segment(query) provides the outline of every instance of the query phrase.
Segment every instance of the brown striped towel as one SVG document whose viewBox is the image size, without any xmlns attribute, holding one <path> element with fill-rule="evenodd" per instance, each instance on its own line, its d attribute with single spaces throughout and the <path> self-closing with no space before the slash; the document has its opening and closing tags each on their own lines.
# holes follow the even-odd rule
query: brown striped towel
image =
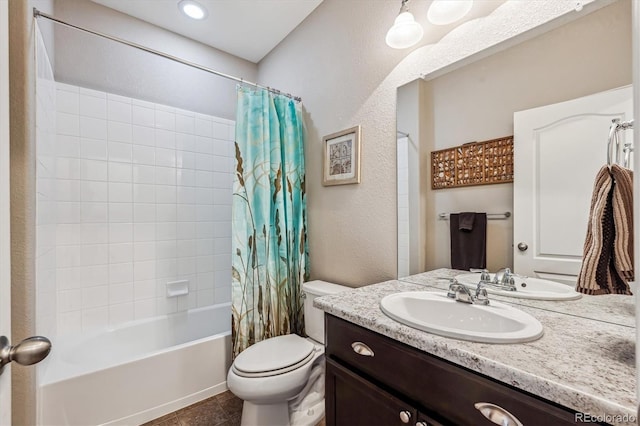
<svg viewBox="0 0 640 426">
<path fill-rule="evenodd" d="M 584 246 L 582 267 L 577 282 L 576 291 L 587 294 L 595 295 L 602 294 L 619 294 L 632 295 L 627 281 L 634 279 L 633 262 L 633 197 L 632 193 L 633 179 L 631 171 L 614 164 L 610 168 L 606 166 L 602 167 L 597 175 L 592 198 L 587 233 Z"/>
</svg>

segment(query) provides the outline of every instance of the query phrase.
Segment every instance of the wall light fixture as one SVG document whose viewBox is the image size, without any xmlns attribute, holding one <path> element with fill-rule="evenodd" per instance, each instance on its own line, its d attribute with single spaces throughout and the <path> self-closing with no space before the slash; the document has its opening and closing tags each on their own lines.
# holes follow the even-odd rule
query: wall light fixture
<svg viewBox="0 0 640 426">
<path fill-rule="evenodd" d="M 397 49 L 404 49 L 415 45 L 422 39 L 424 32 L 422 27 L 415 19 L 412 13 L 410 13 L 406 4 L 409 0 L 401 0 L 402 2 L 399 14 L 396 18 L 393 25 L 386 34 L 386 42 L 388 46 Z"/>
<path fill-rule="evenodd" d="M 458 21 L 468 14 L 473 5 L 473 0 L 433 0 L 427 12 L 427 17 L 430 22 L 436 25 L 447 25 Z"/>
</svg>

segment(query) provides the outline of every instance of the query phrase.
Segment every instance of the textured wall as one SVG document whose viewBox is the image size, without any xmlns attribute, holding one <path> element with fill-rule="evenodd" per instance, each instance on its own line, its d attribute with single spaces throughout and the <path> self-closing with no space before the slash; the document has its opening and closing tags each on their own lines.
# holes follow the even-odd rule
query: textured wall
<svg viewBox="0 0 640 426">
<path fill-rule="evenodd" d="M 12 323 L 11 338 L 14 343 L 35 334 L 36 303 L 35 292 L 35 199 L 36 193 L 35 170 L 35 113 L 36 109 L 35 94 L 35 55 L 33 54 L 35 45 L 31 1 L 9 1 L 9 56 L 10 108 L 11 124 L 10 128 L 11 212 L 11 279 Z M 36 424 L 36 368 L 14 367 L 12 369 L 12 424 Z"/>
<path fill-rule="evenodd" d="M 306 144 L 311 272 L 313 278 L 360 286 L 395 277 L 397 268 L 396 191 L 396 159 L 395 112 L 396 88 L 422 75 L 454 68 L 529 38 L 579 16 L 572 8 L 573 2 L 542 1 L 530 2 L 513 1 L 504 3 L 487 18 L 468 23 L 453 30 L 437 43 L 421 46 L 409 52 L 390 49 L 384 43 L 385 34 L 398 12 L 398 3 L 389 1 L 341 0 L 325 0 L 299 27 L 260 63 L 259 72 L 260 80 L 303 98 L 306 112 L 307 140 Z M 321 187 L 321 136 L 356 125 L 362 125 L 362 183 L 357 185 Z M 427 2 L 414 1 L 410 7 L 416 11 L 426 8 Z M 608 2 L 584 5 L 583 14 Z M 544 23 L 550 23 L 543 28 L 535 28 Z"/>
<path fill-rule="evenodd" d="M 176 107 L 228 119 L 235 119 L 235 86 L 234 82 L 139 50 L 64 27 L 55 26 L 55 64 L 54 68 L 56 81 L 71 84 Z M 55 16 L 71 23 L 137 43 L 225 73 L 255 81 L 257 74 L 257 65 L 239 58 L 87 0 L 55 0 Z"/>
</svg>

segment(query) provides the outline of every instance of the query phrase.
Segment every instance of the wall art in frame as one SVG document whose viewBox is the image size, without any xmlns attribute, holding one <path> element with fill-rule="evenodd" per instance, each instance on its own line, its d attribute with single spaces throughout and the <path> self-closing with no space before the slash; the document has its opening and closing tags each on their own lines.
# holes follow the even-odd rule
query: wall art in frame
<svg viewBox="0 0 640 426">
<path fill-rule="evenodd" d="M 360 183 L 360 142 L 361 134 L 360 125 L 352 128 L 331 134 L 323 138 L 323 185 L 325 186 Z"/>
</svg>

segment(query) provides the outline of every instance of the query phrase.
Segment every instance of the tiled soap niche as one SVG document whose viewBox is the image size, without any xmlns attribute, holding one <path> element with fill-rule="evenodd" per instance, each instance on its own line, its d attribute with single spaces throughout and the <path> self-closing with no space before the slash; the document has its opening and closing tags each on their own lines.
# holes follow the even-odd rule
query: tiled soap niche
<svg viewBox="0 0 640 426">
<path fill-rule="evenodd" d="M 62 334 L 84 332 L 137 319 L 230 301 L 231 201 L 232 197 L 234 121 L 227 120 L 130 98 L 58 83 L 56 95 L 56 237 L 56 276 L 58 300 L 58 332 Z M 167 282 L 188 280 L 189 294 L 168 298 L 166 288 Z"/>
<path fill-rule="evenodd" d="M 500 138 L 479 142 L 473 142 L 450 148 L 431 152 L 432 189 L 442 189 L 455 187 L 513 182 L 514 173 L 513 158 L 514 151 L 513 142 L 513 136 Z"/>
</svg>

